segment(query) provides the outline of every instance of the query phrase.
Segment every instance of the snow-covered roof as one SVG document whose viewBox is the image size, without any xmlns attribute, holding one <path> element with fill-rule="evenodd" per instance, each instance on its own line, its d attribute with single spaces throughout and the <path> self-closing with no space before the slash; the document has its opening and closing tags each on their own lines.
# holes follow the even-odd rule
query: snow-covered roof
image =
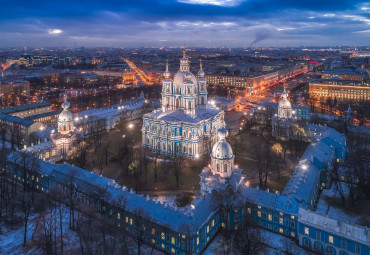
<svg viewBox="0 0 370 255">
<path fill-rule="evenodd" d="M 119 104 L 114 105 L 96 109 L 92 109 L 80 112 L 81 113 L 76 114 L 76 117 L 81 119 L 86 118 L 86 116 L 89 118 L 95 118 L 100 119 L 102 118 L 107 119 L 113 116 L 115 116 L 121 114 L 121 112 L 129 111 L 141 108 L 143 106 L 145 99 L 142 98 L 130 101 Z"/>
<path fill-rule="evenodd" d="M 2 113 L 0 113 L 0 120 L 1 120 L 12 123 L 21 125 L 27 127 L 28 127 L 35 123 L 34 121 L 26 119 L 24 119 L 14 116 L 9 115 Z"/>
<path fill-rule="evenodd" d="M 125 199 L 125 210 L 134 213 L 136 209 L 141 208 L 146 214 L 149 220 L 167 227 L 181 233 L 183 224 L 188 224 L 194 227 L 195 231 L 208 219 L 213 212 L 211 204 L 211 196 L 199 197 L 194 204 L 194 209 L 186 212 L 179 211 L 176 207 L 171 207 L 166 203 L 161 204 L 159 201 L 154 201 L 148 197 L 136 194 L 135 192 L 117 184 L 114 180 L 96 174 L 69 164 L 65 164 L 57 165 L 39 160 L 41 173 L 51 178 L 67 184 L 73 180 L 75 187 L 87 193 L 98 194 L 99 189 L 107 191 L 104 194 L 105 200 L 113 204 L 119 204 L 120 199 Z M 8 159 L 13 162 L 17 160 L 18 151 L 11 154 Z"/>
<path fill-rule="evenodd" d="M 194 115 L 187 114 L 183 109 L 179 109 L 167 111 L 163 112 L 163 111 L 159 109 L 145 115 L 143 115 L 147 118 L 152 118 L 160 121 L 162 120 L 172 122 L 180 122 L 197 123 L 201 121 L 209 119 L 215 116 L 221 112 L 217 109 L 211 107 L 207 108 L 201 108 L 199 107 L 194 109 L 195 113 Z"/>
<path fill-rule="evenodd" d="M 366 226 L 361 226 L 338 220 L 312 211 L 301 208 L 299 210 L 299 222 L 312 227 L 323 230 L 328 232 L 354 241 L 363 243 L 368 246 L 370 242 L 370 232 Z"/>
<path fill-rule="evenodd" d="M 309 128 L 321 133 L 321 139 L 313 142 L 308 146 L 301 158 L 291 178 L 287 184 L 282 194 L 288 197 L 294 198 L 300 205 L 306 208 L 310 206 L 315 187 L 319 181 L 321 170 L 326 169 L 334 157 L 335 149 L 340 149 L 345 150 L 345 136 L 336 131 L 331 128 L 313 125 L 308 125 Z"/>
<path fill-rule="evenodd" d="M 12 106 L 0 109 L 0 113 L 10 114 L 12 113 L 24 111 L 33 109 L 37 109 L 38 108 L 51 106 L 51 105 L 48 101 L 44 101 L 42 102 L 34 103 L 21 105 L 19 106 Z"/>
<path fill-rule="evenodd" d="M 241 186 L 240 191 L 243 196 L 246 200 L 256 204 L 256 205 L 260 205 L 268 208 L 275 209 L 288 213 L 294 214 L 298 214 L 299 205 L 292 199 L 277 193 L 272 193 L 267 190 L 262 190 L 250 187 L 245 186 Z"/>
</svg>

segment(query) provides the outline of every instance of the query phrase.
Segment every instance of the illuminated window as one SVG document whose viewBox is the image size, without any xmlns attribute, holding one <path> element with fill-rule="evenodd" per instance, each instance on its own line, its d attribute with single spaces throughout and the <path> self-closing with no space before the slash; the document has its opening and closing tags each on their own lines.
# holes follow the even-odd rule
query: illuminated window
<svg viewBox="0 0 370 255">
<path fill-rule="evenodd" d="M 251 214 L 251 208 L 248 208 L 247 210 L 248 214 Z"/>
<path fill-rule="evenodd" d="M 164 240 L 165 240 L 165 235 L 163 231 L 161 234 L 161 239 Z"/>
<path fill-rule="evenodd" d="M 279 218 L 279 224 L 282 225 L 283 225 L 283 218 Z"/>
<path fill-rule="evenodd" d="M 34 180 L 34 176 L 32 174 L 32 180 Z"/>
<path fill-rule="evenodd" d="M 212 227 L 214 227 L 214 223 L 215 223 L 213 219 L 212 221 Z"/>
<path fill-rule="evenodd" d="M 283 228 L 279 228 L 279 232 L 282 233 L 283 233 Z"/>
<path fill-rule="evenodd" d="M 46 152 L 45 157 L 45 158 L 49 158 L 50 154 L 49 156 L 49 152 Z"/>
<path fill-rule="evenodd" d="M 153 227 L 152 231 L 152 235 L 155 235 L 155 229 Z"/>
<path fill-rule="evenodd" d="M 258 217 L 261 218 L 261 211 L 258 211 Z"/>
<path fill-rule="evenodd" d="M 162 249 L 165 249 L 165 245 L 163 243 L 161 246 Z"/>
<path fill-rule="evenodd" d="M 309 230 L 306 226 L 304 229 L 305 229 L 305 234 L 308 235 L 309 235 Z"/>
<path fill-rule="evenodd" d="M 173 244 L 177 243 L 176 242 L 176 241 L 175 237 L 172 237 L 171 242 Z"/>
<path fill-rule="evenodd" d="M 109 213 L 109 215 L 112 215 L 112 210 L 110 210 Z"/>
<path fill-rule="evenodd" d="M 128 217 L 125 218 L 126 223 L 128 223 Z"/>
<path fill-rule="evenodd" d="M 152 243 L 155 244 L 155 240 L 153 239 L 152 238 Z"/>
<path fill-rule="evenodd" d="M 183 234 L 182 237 L 184 240 L 186 237 L 186 235 Z"/>
<path fill-rule="evenodd" d="M 332 243 L 333 243 L 333 236 L 329 236 L 329 242 Z"/>
<path fill-rule="evenodd" d="M 295 218 L 296 217 L 292 215 L 291 218 L 292 219 L 294 220 Z"/>
<path fill-rule="evenodd" d="M 36 178 L 36 182 L 39 182 L 39 180 L 37 176 Z"/>
<path fill-rule="evenodd" d="M 295 237 L 295 233 L 293 232 L 291 232 L 291 237 Z"/>
<path fill-rule="evenodd" d="M 207 233 L 209 233 L 209 226 L 207 226 Z"/>
<path fill-rule="evenodd" d="M 117 213 L 117 218 L 120 219 L 121 217 L 120 218 L 120 213 Z"/>
<path fill-rule="evenodd" d="M 197 237 L 197 245 L 199 245 L 199 237 Z"/>
<path fill-rule="evenodd" d="M 131 217 L 130 219 L 130 225 L 134 224 L 133 223 L 133 221 Z"/>
<path fill-rule="evenodd" d="M 56 151 L 54 149 L 52 152 L 52 156 L 55 156 L 56 155 Z"/>
<path fill-rule="evenodd" d="M 172 253 L 175 253 L 175 249 L 173 247 L 171 250 Z"/>
<path fill-rule="evenodd" d="M 268 214 L 268 220 L 271 221 L 272 221 L 272 215 L 270 214 Z"/>
</svg>

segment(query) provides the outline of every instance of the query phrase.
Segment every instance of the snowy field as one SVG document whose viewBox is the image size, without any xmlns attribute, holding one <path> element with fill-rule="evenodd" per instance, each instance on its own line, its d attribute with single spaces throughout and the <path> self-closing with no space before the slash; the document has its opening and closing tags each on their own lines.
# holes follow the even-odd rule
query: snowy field
<svg viewBox="0 0 370 255">
<path fill-rule="evenodd" d="M 24 225 L 21 223 L 12 227 L 5 225 L 4 222 L 0 222 L 0 254 L 13 255 L 36 255 L 45 254 L 44 250 L 37 245 L 33 237 L 35 237 L 35 228 L 38 223 L 36 215 L 30 215 L 28 227 L 27 240 L 26 246 L 23 246 L 24 230 Z M 77 233 L 69 228 L 69 217 L 68 213 L 65 213 L 63 219 L 63 226 L 64 254 L 73 255 L 81 254 L 80 241 Z M 137 255 L 137 245 L 134 239 L 130 237 L 127 237 L 127 242 L 129 254 Z M 141 249 L 141 254 L 159 255 L 164 253 L 142 244 Z M 60 240 L 60 235 L 57 233 L 57 239 Z"/>
<path fill-rule="evenodd" d="M 363 213 L 361 216 L 361 208 L 369 202 L 363 201 L 365 202 L 359 201 L 354 205 L 356 206 L 351 207 L 351 214 L 345 212 L 343 209 L 331 204 L 333 200 L 340 201 L 340 196 L 339 192 L 335 190 L 334 185 L 332 185 L 331 189 L 324 189 L 321 194 L 317 207 L 316 212 L 337 219 L 351 223 L 362 225 L 365 222 L 370 222 L 370 215 L 368 214 L 364 215 Z M 344 190 L 346 197 L 348 194 L 348 190 Z M 359 211 L 359 213 L 356 212 Z"/>
<path fill-rule="evenodd" d="M 265 230 L 261 229 L 261 233 L 263 234 L 264 239 L 267 246 L 266 250 L 260 253 L 266 255 L 281 255 L 286 254 L 286 246 L 290 247 L 289 249 L 293 254 L 298 255 L 313 255 L 314 253 L 305 250 L 299 247 L 297 243 L 288 238 L 278 234 Z M 224 255 L 224 251 L 222 247 L 223 238 L 222 234 L 218 234 L 203 254 L 206 255 Z M 228 255 L 238 255 L 241 253 L 236 250 L 232 249 Z"/>
</svg>

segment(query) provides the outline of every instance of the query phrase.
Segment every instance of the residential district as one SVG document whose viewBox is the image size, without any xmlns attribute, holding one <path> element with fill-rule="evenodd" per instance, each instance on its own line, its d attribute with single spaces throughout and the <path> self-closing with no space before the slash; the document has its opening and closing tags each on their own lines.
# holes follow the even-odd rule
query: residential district
<svg viewBox="0 0 370 255">
<path fill-rule="evenodd" d="M 1 75 L 0 82 L 1 208 L 0 215 L 2 230 L 7 229 L 0 241 L 0 252 L 18 254 L 30 250 L 36 252 L 78 254 L 128 254 L 129 239 L 137 246 L 135 252 L 146 249 L 167 254 L 201 254 L 206 252 L 220 235 L 223 239 L 220 245 L 224 253 L 265 254 L 268 241 L 266 235 L 271 232 L 281 236 L 301 247 L 300 252 L 324 254 L 370 254 L 370 170 L 369 151 L 370 49 L 268 48 L 201 48 L 189 49 L 183 48 L 113 49 L 107 48 L 17 49 L 0 51 Z M 23 247 L 4 247 L 5 239 L 15 228 L 24 226 Z M 73 251 L 66 233 L 71 230 L 78 234 L 78 249 Z M 62 208 L 65 208 L 67 226 L 63 228 Z M 285 247 L 281 252 L 292 254 L 300 253 Z M 104 238 L 93 238 L 104 229 Z"/>
</svg>

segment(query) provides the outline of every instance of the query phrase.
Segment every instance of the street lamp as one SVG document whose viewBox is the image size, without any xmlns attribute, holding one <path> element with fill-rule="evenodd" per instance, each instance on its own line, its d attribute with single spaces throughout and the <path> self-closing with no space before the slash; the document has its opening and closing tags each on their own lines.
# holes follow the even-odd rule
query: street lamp
<svg viewBox="0 0 370 255">
<path fill-rule="evenodd" d="M 134 126 L 131 122 L 128 126 L 128 128 L 132 129 Z"/>
<path fill-rule="evenodd" d="M 198 161 L 199 155 L 198 152 L 195 156 L 196 160 L 196 167 L 198 170 Z"/>
</svg>

